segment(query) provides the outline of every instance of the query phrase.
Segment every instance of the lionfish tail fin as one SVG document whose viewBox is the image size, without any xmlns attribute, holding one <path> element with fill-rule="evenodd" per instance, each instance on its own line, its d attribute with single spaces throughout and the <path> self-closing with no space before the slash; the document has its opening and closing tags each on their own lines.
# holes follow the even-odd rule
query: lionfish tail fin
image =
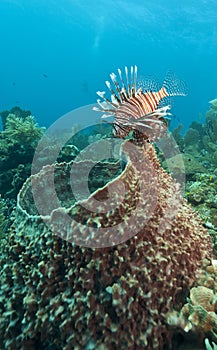
<svg viewBox="0 0 217 350">
<path fill-rule="evenodd" d="M 169 97 L 170 96 L 185 96 L 187 95 L 188 89 L 186 83 L 178 78 L 177 77 L 174 72 L 173 72 L 169 70 L 166 75 L 163 85 L 163 87 L 166 91 Z"/>
</svg>

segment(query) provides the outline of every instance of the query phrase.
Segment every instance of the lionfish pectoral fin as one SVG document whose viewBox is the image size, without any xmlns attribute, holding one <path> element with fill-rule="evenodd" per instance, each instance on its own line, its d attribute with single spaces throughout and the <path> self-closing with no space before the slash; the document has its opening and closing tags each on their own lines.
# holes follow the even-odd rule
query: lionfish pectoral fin
<svg viewBox="0 0 217 350">
<path fill-rule="evenodd" d="M 145 123 L 143 123 L 138 121 L 134 121 L 134 123 L 132 123 L 132 127 L 135 127 L 133 128 L 137 127 L 141 127 L 145 128 L 152 129 L 152 126 Z"/>
<path fill-rule="evenodd" d="M 137 121 L 140 122 L 142 125 L 142 121 L 144 123 L 150 122 L 150 123 L 154 122 L 152 123 L 157 123 L 161 124 L 162 123 L 160 119 L 158 120 L 159 119 L 155 119 L 151 118 L 153 119 L 149 118 L 142 118 L 144 119 Z"/>
<path fill-rule="evenodd" d="M 108 124 L 113 125 L 115 123 L 111 122 L 110 122 L 106 120 L 102 120 L 102 122 Z"/>
<path fill-rule="evenodd" d="M 100 110 L 98 107 L 93 107 L 92 110 L 94 111 L 101 112 L 101 108 Z"/>
<path fill-rule="evenodd" d="M 111 117 L 113 117 L 113 114 L 104 114 L 100 117 L 103 119 Z"/>
<path fill-rule="evenodd" d="M 163 118 L 172 114 L 167 111 L 170 110 L 171 107 L 168 105 L 165 106 L 160 108 L 158 108 L 151 112 L 137 119 L 137 120 L 142 121 L 151 121 L 149 122 L 153 121 L 152 117 L 162 118 L 163 116 Z"/>
</svg>

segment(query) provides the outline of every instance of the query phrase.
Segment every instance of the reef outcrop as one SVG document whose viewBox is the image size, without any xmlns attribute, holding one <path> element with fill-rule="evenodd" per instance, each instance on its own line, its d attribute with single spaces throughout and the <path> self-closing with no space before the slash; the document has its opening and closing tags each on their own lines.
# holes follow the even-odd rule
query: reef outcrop
<svg viewBox="0 0 217 350">
<path fill-rule="evenodd" d="M 173 309 L 180 310 L 185 303 L 187 294 L 194 283 L 196 273 L 206 264 L 211 261 L 212 251 L 211 239 L 198 216 L 181 196 L 178 185 L 159 165 L 154 148 L 151 144 L 147 144 L 144 149 L 135 154 L 128 141 L 123 146 L 126 162 L 123 170 L 100 188 L 95 184 L 95 190 L 87 197 L 75 198 L 71 192 L 70 175 L 71 164 L 67 163 L 45 166 L 38 174 L 30 176 L 19 193 L 14 223 L 3 242 L 3 250 L 0 258 L 1 270 L 0 309 L 0 348 L 10 350 L 15 349 L 66 350 L 77 349 L 113 349 L 146 350 L 169 348 L 173 332 L 166 323 L 166 314 Z M 108 172 L 116 175 L 117 165 L 108 163 Z M 80 179 L 82 175 L 78 173 L 76 188 L 81 188 Z M 55 194 L 50 190 L 55 184 Z M 109 200 L 109 207 L 103 204 Z M 98 182 L 94 175 L 92 181 Z M 50 182 L 51 174 L 55 179 Z"/>
</svg>

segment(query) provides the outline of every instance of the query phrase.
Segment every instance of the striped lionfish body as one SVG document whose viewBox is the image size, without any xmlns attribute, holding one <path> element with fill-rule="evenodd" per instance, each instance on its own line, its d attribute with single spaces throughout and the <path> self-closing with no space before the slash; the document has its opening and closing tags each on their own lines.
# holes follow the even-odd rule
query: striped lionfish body
<svg viewBox="0 0 217 350">
<path fill-rule="evenodd" d="M 149 140 L 154 141 L 164 134 L 167 129 L 167 121 L 169 114 L 170 106 L 168 105 L 163 106 L 162 101 L 167 97 L 179 95 L 186 95 L 186 88 L 184 82 L 180 81 L 171 73 L 168 74 L 160 90 L 154 91 L 147 89 L 137 88 L 137 66 L 131 66 L 130 72 L 129 74 L 127 66 L 123 77 L 121 70 L 118 68 L 118 78 L 114 73 L 110 73 L 111 83 L 106 80 L 106 84 L 111 94 L 111 99 L 105 98 L 105 92 L 98 91 L 97 93 L 102 100 L 97 99 L 98 107 L 94 107 L 94 110 L 99 111 L 103 113 L 102 118 L 113 116 L 114 120 L 112 123 L 114 127 L 114 135 L 117 137 L 124 138 L 129 135 L 130 132 L 133 132 L 133 136 L 136 141 Z"/>
</svg>

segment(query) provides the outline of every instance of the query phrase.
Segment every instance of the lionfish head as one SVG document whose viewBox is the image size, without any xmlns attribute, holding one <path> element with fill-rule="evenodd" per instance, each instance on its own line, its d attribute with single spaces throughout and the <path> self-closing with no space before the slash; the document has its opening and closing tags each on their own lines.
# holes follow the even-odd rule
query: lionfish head
<svg viewBox="0 0 217 350">
<path fill-rule="evenodd" d="M 101 98 L 97 100 L 98 106 L 93 108 L 95 110 L 103 113 L 102 118 L 113 117 L 114 136 L 125 139 L 131 132 L 135 141 L 142 142 L 147 140 L 151 141 L 155 141 L 165 134 L 167 128 L 169 116 L 170 105 L 165 105 L 161 102 L 170 96 L 186 95 L 186 86 L 184 82 L 176 78 L 174 74 L 170 72 L 167 75 L 161 88 L 155 91 L 146 87 L 145 91 L 142 87 L 137 87 L 137 66 L 131 66 L 130 71 L 126 66 L 124 74 L 118 68 L 118 77 L 113 73 L 110 74 L 111 81 L 105 81 L 106 85 L 111 95 L 110 98 L 107 99 L 105 91 L 98 91 L 97 94 Z"/>
</svg>

